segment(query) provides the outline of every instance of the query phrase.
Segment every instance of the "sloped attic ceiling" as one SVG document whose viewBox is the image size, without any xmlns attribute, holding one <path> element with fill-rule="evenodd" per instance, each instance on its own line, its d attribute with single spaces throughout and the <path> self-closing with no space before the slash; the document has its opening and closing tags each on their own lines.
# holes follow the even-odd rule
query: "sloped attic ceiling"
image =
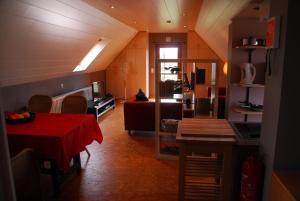
<svg viewBox="0 0 300 201">
<path fill-rule="evenodd" d="M 0 0 L 0 24 L 1 28 L 0 37 L 1 50 L 0 59 L 0 86 L 6 86 L 48 79 L 63 76 L 70 74 L 80 61 L 99 39 L 99 38 L 109 40 L 110 42 L 92 64 L 88 71 L 104 70 L 113 59 L 126 45 L 138 31 L 116 20 L 108 15 L 92 7 L 83 1 L 65 0 Z"/>
<path fill-rule="evenodd" d="M 138 30 L 126 24 L 126 20 L 121 18 L 117 20 L 103 12 L 109 12 L 106 10 L 99 10 L 87 3 L 92 1 L 86 0 L 0 0 L 0 23 L 1 27 L 0 38 L 1 45 L 0 64 L 0 86 L 7 86 L 65 76 L 72 73 L 73 69 L 78 65 L 80 61 L 99 39 L 99 38 L 111 41 L 110 42 L 92 64 L 86 72 L 101 70 L 105 68 L 136 34 Z M 199 0 L 184 0 L 176 1 L 179 7 L 173 6 L 173 0 L 153 0 L 152 1 L 159 1 L 158 4 L 149 4 L 148 7 L 152 5 L 154 10 L 159 5 L 169 12 L 171 8 L 184 20 L 190 19 L 189 16 L 192 9 L 198 10 L 201 8 L 195 28 L 195 30 L 219 56 L 222 60 L 227 61 L 228 28 L 231 18 L 244 8 L 251 0 L 201 0 L 194 6 L 185 6 L 188 2 L 192 4 Z M 126 8 L 128 12 L 136 13 L 134 3 L 132 9 Z M 157 16 L 149 17 L 162 19 L 165 24 L 165 18 Z M 179 22 L 178 26 L 181 26 L 181 31 L 183 26 Z M 162 4 L 163 1 L 167 1 L 167 4 Z M 117 8 L 122 9 L 122 7 L 117 5 Z M 189 30 L 194 28 L 188 26 Z M 170 12 L 170 17 L 174 16 Z"/>
<path fill-rule="evenodd" d="M 248 5 L 251 0 L 204 0 L 195 26 L 195 30 L 206 42 L 217 54 L 223 61 L 227 61 L 228 45 L 228 26 L 231 22 L 231 19 L 241 11 Z"/>
</svg>

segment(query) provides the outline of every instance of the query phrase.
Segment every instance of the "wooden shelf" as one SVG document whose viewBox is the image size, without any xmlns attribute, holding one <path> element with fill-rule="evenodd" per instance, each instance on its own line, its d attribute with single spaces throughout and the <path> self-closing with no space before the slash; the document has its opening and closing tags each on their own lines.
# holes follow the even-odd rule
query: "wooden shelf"
<svg viewBox="0 0 300 201">
<path fill-rule="evenodd" d="M 238 87 L 242 87 L 257 88 L 264 88 L 265 85 L 261 84 L 245 84 L 237 83 L 233 83 L 232 86 Z"/>
<path fill-rule="evenodd" d="M 266 47 L 264 46 L 258 46 L 252 45 L 248 45 L 246 46 L 235 46 L 235 48 L 246 49 L 266 49 Z"/>
<path fill-rule="evenodd" d="M 177 132 L 172 132 L 160 131 L 159 134 L 159 136 L 172 137 L 170 136 L 176 137 Z"/>
<path fill-rule="evenodd" d="M 252 110 L 239 107 L 234 107 L 233 110 L 234 111 L 241 114 L 246 115 L 262 115 L 263 113 L 263 111 L 254 111 Z"/>
</svg>

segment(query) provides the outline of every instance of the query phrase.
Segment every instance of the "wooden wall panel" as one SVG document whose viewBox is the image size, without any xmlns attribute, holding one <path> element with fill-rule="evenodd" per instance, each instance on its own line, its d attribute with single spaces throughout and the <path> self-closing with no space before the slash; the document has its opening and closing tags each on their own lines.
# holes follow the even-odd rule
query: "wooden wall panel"
<svg viewBox="0 0 300 201">
<path fill-rule="evenodd" d="M 78 65 L 80 61 L 93 46 L 99 38 L 110 40 L 109 44 L 105 48 L 92 64 L 88 70 L 84 73 L 103 70 L 136 34 L 136 30 L 120 22 L 82 1 L 60 0 L 55 1 L 41 0 L 2 0 L 0 3 L 0 24 L 1 28 L 0 39 L 1 46 L 0 63 L 0 80 L 2 86 L 7 86 L 59 77 L 75 74 L 71 72 Z"/>
<path fill-rule="evenodd" d="M 223 72 L 222 70 L 224 62 L 221 59 L 195 31 L 189 31 L 187 34 L 188 38 L 187 49 L 187 54 L 188 58 L 195 59 L 214 59 L 219 61 L 217 65 L 218 65 L 218 77 L 217 75 L 218 81 L 218 87 L 226 87 L 226 76 Z M 205 64 L 200 64 L 195 67 L 201 67 L 202 69 L 206 69 L 206 74 L 205 79 L 206 81 L 204 85 L 195 85 L 195 94 L 196 98 L 202 97 L 206 97 L 207 95 L 207 88 L 209 87 L 211 78 L 211 65 Z M 187 68 L 189 73 L 192 69 L 192 64 L 188 64 Z"/>
<path fill-rule="evenodd" d="M 112 94 L 116 97 L 125 99 L 134 97 L 140 87 L 146 94 L 149 94 L 147 86 L 147 75 L 148 65 L 147 61 L 148 45 L 148 32 L 139 32 L 134 38 L 114 60 L 107 68 L 107 91 Z"/>
</svg>

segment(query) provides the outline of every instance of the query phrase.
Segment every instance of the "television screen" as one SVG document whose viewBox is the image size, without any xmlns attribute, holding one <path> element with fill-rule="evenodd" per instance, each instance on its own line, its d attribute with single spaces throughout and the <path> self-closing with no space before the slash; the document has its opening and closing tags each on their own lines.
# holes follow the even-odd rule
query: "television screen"
<svg viewBox="0 0 300 201">
<path fill-rule="evenodd" d="M 205 69 L 202 69 L 196 68 L 196 83 L 199 84 L 205 84 Z"/>
<path fill-rule="evenodd" d="M 104 82 L 102 81 L 96 81 L 92 83 L 92 89 L 93 99 L 94 101 L 101 100 L 105 95 Z"/>
</svg>

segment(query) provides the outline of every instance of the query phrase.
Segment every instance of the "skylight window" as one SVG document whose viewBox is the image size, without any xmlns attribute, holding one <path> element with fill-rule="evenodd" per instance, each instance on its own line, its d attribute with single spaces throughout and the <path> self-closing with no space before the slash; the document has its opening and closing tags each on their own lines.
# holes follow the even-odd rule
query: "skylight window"
<svg viewBox="0 0 300 201">
<path fill-rule="evenodd" d="M 86 55 L 81 61 L 79 65 L 73 70 L 73 72 L 82 71 L 86 70 L 89 66 L 95 59 L 108 43 L 110 41 L 106 40 L 102 40 L 100 39 Z"/>
</svg>

